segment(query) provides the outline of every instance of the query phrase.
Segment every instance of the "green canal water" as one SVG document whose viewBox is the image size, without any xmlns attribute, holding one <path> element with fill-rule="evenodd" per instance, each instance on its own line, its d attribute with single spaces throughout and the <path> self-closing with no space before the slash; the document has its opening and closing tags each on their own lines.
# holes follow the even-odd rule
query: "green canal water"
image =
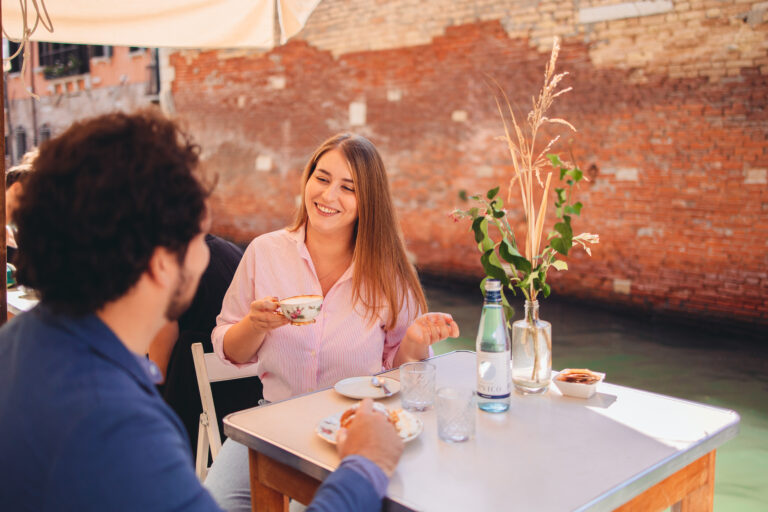
<svg viewBox="0 0 768 512">
<path fill-rule="evenodd" d="M 610 382 L 734 410 L 741 416 L 740 433 L 717 450 L 714 510 L 718 511 L 763 512 L 768 511 L 768 333 L 731 334 L 709 325 L 684 326 L 638 314 L 611 311 L 592 305 L 560 301 L 550 298 L 540 302 L 540 317 L 553 325 L 553 368 L 558 369 L 569 367 L 588 367 L 606 373 Z M 445 289 L 434 285 L 426 285 L 425 290 L 431 311 L 444 311 L 453 315 L 461 329 L 461 338 L 436 343 L 434 352 L 442 353 L 458 349 L 473 349 L 483 299 L 478 287 Z M 518 318 L 522 312 L 522 297 L 516 307 Z"/>
</svg>

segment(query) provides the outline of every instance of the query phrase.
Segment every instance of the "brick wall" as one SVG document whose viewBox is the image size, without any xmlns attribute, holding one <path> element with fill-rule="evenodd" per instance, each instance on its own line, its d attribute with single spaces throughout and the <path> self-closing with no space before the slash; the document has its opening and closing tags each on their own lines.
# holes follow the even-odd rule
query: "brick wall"
<svg viewBox="0 0 768 512">
<path fill-rule="evenodd" d="M 383 153 L 408 247 L 422 270 L 445 275 L 480 275 L 479 259 L 466 223 L 453 223 L 447 214 L 460 204 L 457 191 L 481 192 L 507 181 L 511 172 L 504 145 L 494 139 L 502 130 L 485 73 L 502 83 L 519 109 L 526 109 L 541 83 L 553 33 L 564 38 L 558 69 L 571 72 L 566 81 L 575 90 L 559 99 L 551 115 L 568 119 L 580 130 L 571 138 L 574 157 L 592 180 L 579 191 L 585 207 L 574 228 L 602 236 L 591 259 L 577 249 L 569 259 L 571 271 L 550 276 L 556 294 L 717 318 L 732 315 L 753 324 L 768 325 L 768 3 L 725 1 L 651 2 L 347 1 L 322 1 L 301 34 L 287 45 L 269 52 L 172 52 L 174 106 L 204 149 L 204 163 L 221 178 L 214 199 L 215 231 L 240 242 L 288 223 L 296 205 L 299 173 L 314 148 L 332 133 L 348 129 L 369 137 Z M 513 211 L 514 222 L 523 223 L 520 208 Z"/>
</svg>

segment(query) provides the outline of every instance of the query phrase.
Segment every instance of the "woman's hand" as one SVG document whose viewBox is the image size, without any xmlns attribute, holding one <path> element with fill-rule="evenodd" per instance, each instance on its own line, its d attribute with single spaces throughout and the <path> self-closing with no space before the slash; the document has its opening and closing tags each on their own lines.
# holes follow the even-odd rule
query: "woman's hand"
<svg viewBox="0 0 768 512">
<path fill-rule="evenodd" d="M 460 333 L 458 325 L 449 314 L 434 312 L 436 313 L 427 313 L 419 317 L 409 326 L 403 339 L 403 343 L 414 344 L 428 346 L 449 337 L 458 337 Z"/>
<path fill-rule="evenodd" d="M 260 334 L 264 334 L 276 328 L 290 323 L 290 320 L 277 310 L 279 306 L 277 297 L 266 297 L 253 301 L 250 305 L 250 309 L 246 316 L 255 332 Z"/>
<path fill-rule="evenodd" d="M 253 301 L 250 305 L 248 313 L 238 322 L 230 327 L 224 335 L 222 348 L 226 358 L 233 362 L 243 364 L 252 360 L 262 345 L 267 334 L 274 329 L 290 323 L 288 319 L 278 311 L 278 300 L 274 297 L 266 297 Z"/>
<path fill-rule="evenodd" d="M 393 365 L 397 367 L 406 362 L 422 360 L 429 357 L 429 346 L 448 337 L 459 337 L 459 327 L 449 314 L 441 313 L 427 313 L 417 318 L 407 329 L 393 361 Z"/>
</svg>

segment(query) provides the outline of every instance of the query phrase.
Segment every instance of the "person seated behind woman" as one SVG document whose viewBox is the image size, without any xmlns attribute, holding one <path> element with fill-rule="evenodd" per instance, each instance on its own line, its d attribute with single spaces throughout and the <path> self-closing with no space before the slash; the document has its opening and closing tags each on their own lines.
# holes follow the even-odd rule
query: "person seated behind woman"
<svg viewBox="0 0 768 512">
<path fill-rule="evenodd" d="M 430 345 L 443 339 L 460 335 L 458 326 L 448 314 L 428 313 L 424 294 L 413 266 L 408 261 L 391 198 L 384 164 L 374 145 L 362 136 L 341 133 L 325 141 L 315 152 L 302 173 L 302 201 L 292 227 L 260 236 L 249 244 L 228 290 L 211 337 L 215 352 L 224 360 L 236 364 L 259 364 L 265 400 L 275 401 L 327 387 L 346 377 L 375 374 L 431 355 Z M 250 510 L 246 448 L 227 440 L 213 466 L 205 483 L 221 506 L 228 510 Z M 297 327 L 277 312 L 277 297 L 285 298 L 305 294 L 323 295 L 322 311 L 314 324 Z"/>
<path fill-rule="evenodd" d="M 188 433 L 193 456 L 196 457 L 200 416 L 202 408 L 191 349 L 193 343 L 202 342 L 204 352 L 212 352 L 210 334 L 216 323 L 216 318 L 221 308 L 222 301 L 242 257 L 242 249 L 230 242 L 210 234 L 206 234 L 205 241 L 210 253 L 209 263 L 201 277 L 192 303 L 176 322 L 169 322 L 154 339 L 149 350 L 149 358 L 156 363 L 165 377 L 165 383 L 158 385 L 158 390 L 167 403 L 181 419 Z M 262 397 L 261 383 L 256 376 L 212 383 L 211 386 L 220 433 L 223 433 L 222 419 L 229 413 L 256 406 Z"/>
<path fill-rule="evenodd" d="M 15 227 L 15 223 L 12 217 L 19 203 L 24 184 L 29 176 L 33 164 L 39 153 L 37 147 L 24 154 L 20 163 L 12 168 L 6 173 L 5 198 L 6 226 L 7 261 L 12 263 L 15 258 L 17 250 Z"/>
</svg>

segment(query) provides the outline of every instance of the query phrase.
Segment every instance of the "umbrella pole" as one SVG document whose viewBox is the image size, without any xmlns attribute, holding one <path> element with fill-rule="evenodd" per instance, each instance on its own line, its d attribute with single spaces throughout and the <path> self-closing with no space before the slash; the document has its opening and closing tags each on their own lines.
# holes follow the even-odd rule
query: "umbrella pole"
<svg viewBox="0 0 768 512">
<path fill-rule="evenodd" d="M 0 130 L 4 136 L 0 138 L 0 154 L 2 161 L 0 167 L 2 170 L 2 195 L 0 195 L 0 220 L 5 230 L 7 222 L 5 215 L 5 141 L 5 106 L 3 103 L 0 109 L 3 115 L 0 118 Z M 7 280 L 3 280 L 0 296 L 0 325 L 6 323 L 7 319 Z M 0 246 L 0 261 L 7 262 L 7 243 L 6 239 L 7 235 L 3 236 L 3 242 Z M 0 69 L 0 91 L 3 91 L 5 86 L 4 79 L 4 74 Z M 0 0 L 0 26 L 2 26 L 2 0 Z"/>
<path fill-rule="evenodd" d="M 274 10 L 273 15 L 273 47 L 278 47 L 281 43 L 281 31 L 279 15 L 279 8 L 280 10 L 279 0 L 274 0 L 273 5 Z"/>
</svg>

